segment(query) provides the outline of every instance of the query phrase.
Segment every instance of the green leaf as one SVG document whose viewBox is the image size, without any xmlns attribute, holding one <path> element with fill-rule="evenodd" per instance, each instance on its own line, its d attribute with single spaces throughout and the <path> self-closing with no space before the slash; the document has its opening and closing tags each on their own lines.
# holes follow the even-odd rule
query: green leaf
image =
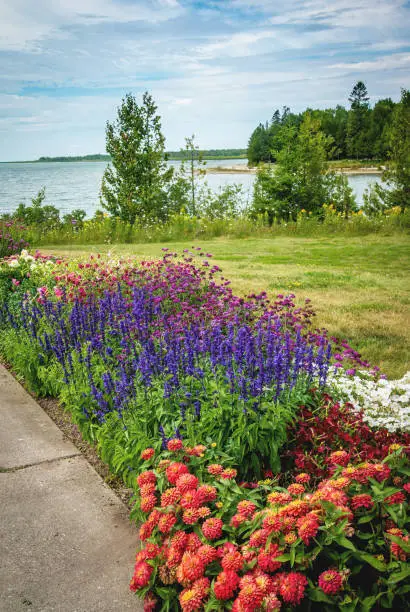
<svg viewBox="0 0 410 612">
<path fill-rule="evenodd" d="M 339 545 L 343 547 L 353 551 L 356 552 L 356 549 L 354 545 L 350 540 L 343 536 L 338 536 L 335 540 Z"/>
<path fill-rule="evenodd" d="M 319 602 L 323 602 L 331 604 L 335 603 L 334 602 L 334 600 L 328 596 L 319 588 L 310 588 L 308 591 L 308 596 L 312 601 Z"/>
<path fill-rule="evenodd" d="M 401 571 L 397 573 L 392 573 L 389 577 L 389 583 L 391 583 L 395 584 L 403 580 L 404 580 L 410 576 L 410 566 L 408 566 Z"/>
<path fill-rule="evenodd" d="M 381 572 L 386 572 L 387 568 L 386 564 L 382 561 L 378 559 L 367 553 L 361 552 L 357 552 L 355 556 L 359 559 L 367 563 L 373 567 L 377 570 Z"/>
<path fill-rule="evenodd" d="M 366 515 L 362 517 L 357 521 L 358 523 L 359 524 L 364 524 L 369 522 L 373 520 L 374 517 L 371 515 Z"/>
</svg>

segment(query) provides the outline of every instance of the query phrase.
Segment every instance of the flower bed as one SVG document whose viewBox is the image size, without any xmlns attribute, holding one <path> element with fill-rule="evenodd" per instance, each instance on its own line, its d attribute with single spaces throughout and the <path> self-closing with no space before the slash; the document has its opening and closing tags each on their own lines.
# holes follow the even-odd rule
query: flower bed
<svg viewBox="0 0 410 612">
<path fill-rule="evenodd" d="M 312 610 L 360 609 L 369 611 L 378 601 L 385 607 L 397 609 L 407 604 L 410 571 L 406 558 L 410 550 L 408 533 L 407 500 L 410 490 L 408 462 L 400 446 L 390 448 L 390 455 L 383 463 L 367 462 L 346 467 L 343 452 L 334 452 L 328 463 L 333 475 L 311 488 L 309 473 L 295 473 L 293 482 L 285 488 L 262 483 L 251 489 L 240 486 L 234 480 L 236 471 L 214 462 L 217 456 L 214 450 L 199 446 L 186 448 L 179 439 L 168 442 L 169 452 L 157 459 L 152 448 L 142 453 L 146 469 L 138 477 L 139 501 L 134 515 L 145 518 L 140 530 L 142 548 L 137 554 L 131 589 L 144 597 L 144 610 L 181 608 L 185 612 L 232 609 L 236 611 L 275 610 L 289 606 Z"/>
<path fill-rule="evenodd" d="M 241 298 L 235 296 L 217 266 L 200 249 L 177 256 L 166 250 L 162 260 L 136 263 L 131 260 L 104 260 L 97 255 L 86 262 L 66 261 L 25 252 L 0 262 L 0 350 L 34 392 L 60 398 L 87 439 L 95 443 L 103 460 L 140 495 L 132 517 L 144 520 L 141 535 L 146 547 L 138 555 L 132 587 L 145 597 L 145 609 L 272 610 L 300 605 L 306 609 L 369 609 L 404 601 L 409 578 L 405 566 L 408 532 L 407 509 L 409 436 L 398 427 L 372 429 L 358 399 L 353 406 L 339 380 L 355 381 L 359 371 L 366 371 L 367 384 L 381 385 L 379 373 L 347 344 L 313 327 L 314 313 L 308 300 L 298 307 L 294 295 L 279 295 L 272 303 L 264 293 Z"/>
</svg>

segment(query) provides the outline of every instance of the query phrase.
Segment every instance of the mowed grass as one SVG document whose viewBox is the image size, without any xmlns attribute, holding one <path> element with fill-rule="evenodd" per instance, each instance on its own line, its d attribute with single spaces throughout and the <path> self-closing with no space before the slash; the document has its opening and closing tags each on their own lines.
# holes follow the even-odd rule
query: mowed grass
<svg viewBox="0 0 410 612">
<path fill-rule="evenodd" d="M 391 378 L 402 377 L 410 368 L 410 238 L 402 235 L 390 236 L 368 235 L 361 237 L 296 238 L 292 237 L 233 239 L 220 238 L 197 243 L 204 251 L 214 254 L 214 260 L 223 270 L 223 275 L 231 280 L 233 291 L 240 296 L 265 290 L 272 296 L 281 293 L 295 293 L 298 301 L 310 298 L 317 313 L 316 327 L 326 327 L 334 335 L 346 339 L 371 363 L 378 366 Z M 118 245 L 90 245 L 67 247 L 42 247 L 42 251 L 71 257 L 96 253 L 112 253 L 119 256 L 134 256 L 139 259 L 162 256 L 161 244 L 124 244 Z M 180 253 L 183 248 L 191 247 L 193 243 L 180 242 L 163 245 Z"/>
</svg>

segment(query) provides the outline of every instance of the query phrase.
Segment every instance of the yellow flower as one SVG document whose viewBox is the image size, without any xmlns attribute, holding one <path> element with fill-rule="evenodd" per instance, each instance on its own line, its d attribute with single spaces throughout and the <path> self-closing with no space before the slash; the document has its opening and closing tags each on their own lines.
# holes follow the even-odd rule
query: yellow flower
<svg viewBox="0 0 410 612">
<path fill-rule="evenodd" d="M 218 445 L 215 443 L 211 443 L 211 447 L 214 448 Z"/>
</svg>

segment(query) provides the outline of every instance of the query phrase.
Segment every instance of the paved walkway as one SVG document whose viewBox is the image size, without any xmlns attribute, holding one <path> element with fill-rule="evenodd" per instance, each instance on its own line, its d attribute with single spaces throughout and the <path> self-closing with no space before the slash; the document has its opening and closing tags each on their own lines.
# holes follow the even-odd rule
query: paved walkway
<svg viewBox="0 0 410 612">
<path fill-rule="evenodd" d="M 133 567 L 137 538 L 136 529 L 129 524 L 127 509 L 103 481 L 72 443 L 63 439 L 62 433 L 34 400 L 29 396 L 4 367 L 0 366 L 0 612 L 30 611 L 35 612 L 120 612 L 129 610 L 142 611 L 142 603 L 127 589 Z"/>
</svg>

